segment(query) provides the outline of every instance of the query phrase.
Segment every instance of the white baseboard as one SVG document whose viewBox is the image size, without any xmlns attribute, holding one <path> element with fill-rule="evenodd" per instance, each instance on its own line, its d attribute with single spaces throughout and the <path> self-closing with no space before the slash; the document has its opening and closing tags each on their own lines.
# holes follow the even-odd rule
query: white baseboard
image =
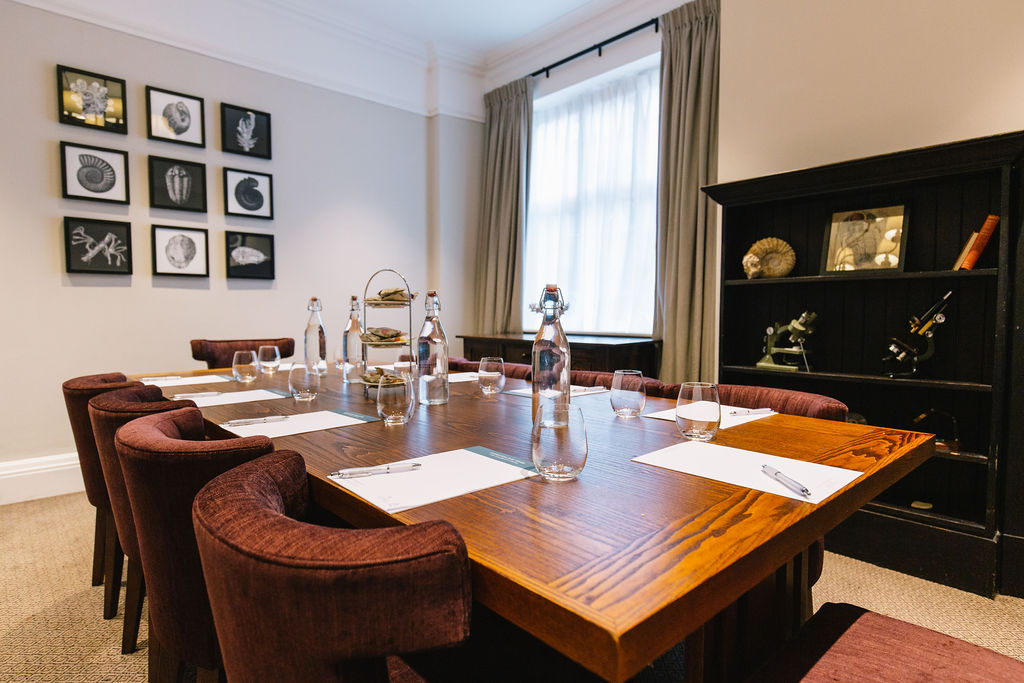
<svg viewBox="0 0 1024 683">
<path fill-rule="evenodd" d="M 0 462 L 0 505 L 66 494 L 84 490 L 84 485 L 76 452 Z"/>
</svg>

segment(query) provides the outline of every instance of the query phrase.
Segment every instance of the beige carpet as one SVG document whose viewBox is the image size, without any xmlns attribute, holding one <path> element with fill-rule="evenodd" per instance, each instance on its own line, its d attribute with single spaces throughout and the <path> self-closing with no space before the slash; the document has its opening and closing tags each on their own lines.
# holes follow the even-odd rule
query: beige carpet
<svg viewBox="0 0 1024 683">
<path fill-rule="evenodd" d="M 56 682 L 146 682 L 147 632 L 144 614 L 139 640 L 140 649 L 132 655 L 119 654 L 123 609 L 114 620 L 102 620 L 102 587 L 89 586 L 94 512 L 83 493 L 0 506 L 0 553 L 5 571 L 0 574 L 0 680 L 11 683 L 51 681 Z M 1001 596 L 991 600 L 827 553 L 824 573 L 814 592 L 816 606 L 825 601 L 846 601 L 940 631 L 1024 660 L 1024 599 Z"/>
</svg>

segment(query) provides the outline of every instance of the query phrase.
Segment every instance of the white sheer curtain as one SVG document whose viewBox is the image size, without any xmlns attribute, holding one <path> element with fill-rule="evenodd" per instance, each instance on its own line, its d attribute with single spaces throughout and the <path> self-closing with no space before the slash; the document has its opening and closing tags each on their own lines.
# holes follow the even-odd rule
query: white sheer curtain
<svg viewBox="0 0 1024 683">
<path fill-rule="evenodd" d="M 653 66 L 612 79 L 596 79 L 535 101 L 524 259 L 523 322 L 526 329 L 535 329 L 540 317 L 528 310 L 546 283 L 557 283 L 572 307 L 563 319 L 564 329 L 580 332 L 651 334 L 653 323 L 656 259 L 659 92 L 659 73 L 656 60 Z"/>
</svg>

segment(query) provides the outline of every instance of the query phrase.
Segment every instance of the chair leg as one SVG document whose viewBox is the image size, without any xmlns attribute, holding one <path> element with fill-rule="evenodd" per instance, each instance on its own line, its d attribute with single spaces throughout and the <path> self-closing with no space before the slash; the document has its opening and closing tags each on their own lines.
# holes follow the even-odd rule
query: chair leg
<svg viewBox="0 0 1024 683">
<path fill-rule="evenodd" d="M 183 672 L 183 662 L 172 654 L 165 650 L 154 635 L 152 628 L 150 628 L 148 643 L 148 683 L 178 683 Z"/>
<path fill-rule="evenodd" d="M 141 566 L 139 562 L 129 558 L 127 565 L 127 579 L 121 652 L 126 655 L 136 651 L 137 647 L 137 640 L 145 591 L 145 585 Z"/>
<path fill-rule="evenodd" d="M 103 582 L 106 521 L 104 510 L 96 507 L 96 514 L 94 538 L 94 547 L 92 573 L 91 586 L 100 586 Z"/>
<path fill-rule="evenodd" d="M 105 510 L 106 520 L 104 564 L 104 602 L 103 615 L 104 619 L 113 619 L 117 613 L 123 570 L 124 555 L 118 537 L 112 513 Z"/>
</svg>

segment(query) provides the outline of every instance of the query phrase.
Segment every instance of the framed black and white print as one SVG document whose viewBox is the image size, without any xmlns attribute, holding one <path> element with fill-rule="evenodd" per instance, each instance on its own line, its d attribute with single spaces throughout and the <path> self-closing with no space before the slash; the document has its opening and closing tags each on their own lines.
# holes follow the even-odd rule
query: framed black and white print
<svg viewBox="0 0 1024 683">
<path fill-rule="evenodd" d="M 207 229 L 152 225 L 152 263 L 154 275 L 163 275 L 208 277 L 208 234 Z"/>
<path fill-rule="evenodd" d="M 58 64 L 56 68 L 59 122 L 66 124 L 81 126 L 122 134 L 127 134 L 127 119 L 125 98 L 126 86 L 124 80 Z"/>
<path fill-rule="evenodd" d="M 204 100 L 200 98 L 146 85 L 147 128 L 148 138 L 198 147 L 205 147 Z"/>
<path fill-rule="evenodd" d="M 274 240 L 273 235 L 227 231 L 225 235 L 226 255 L 226 272 L 228 278 L 274 279 L 275 275 L 274 264 Z"/>
<path fill-rule="evenodd" d="M 271 114 L 233 105 L 221 103 L 221 131 L 222 151 L 267 159 L 271 159 Z"/>
<path fill-rule="evenodd" d="M 128 163 L 128 152 L 61 141 L 60 148 L 62 179 L 62 194 L 63 198 L 80 199 L 125 204 L 129 204 Z"/>
<path fill-rule="evenodd" d="M 74 273 L 132 274 L 131 236 L 130 223 L 126 222 L 69 217 L 64 217 L 64 239 L 66 272 Z"/>
<path fill-rule="evenodd" d="M 267 174 L 224 167 L 223 171 L 224 175 L 225 215 L 232 215 L 269 219 L 273 219 L 272 176 Z"/>
<path fill-rule="evenodd" d="M 199 212 L 207 212 L 206 173 L 205 164 L 155 156 L 148 156 L 150 207 Z"/>
</svg>

